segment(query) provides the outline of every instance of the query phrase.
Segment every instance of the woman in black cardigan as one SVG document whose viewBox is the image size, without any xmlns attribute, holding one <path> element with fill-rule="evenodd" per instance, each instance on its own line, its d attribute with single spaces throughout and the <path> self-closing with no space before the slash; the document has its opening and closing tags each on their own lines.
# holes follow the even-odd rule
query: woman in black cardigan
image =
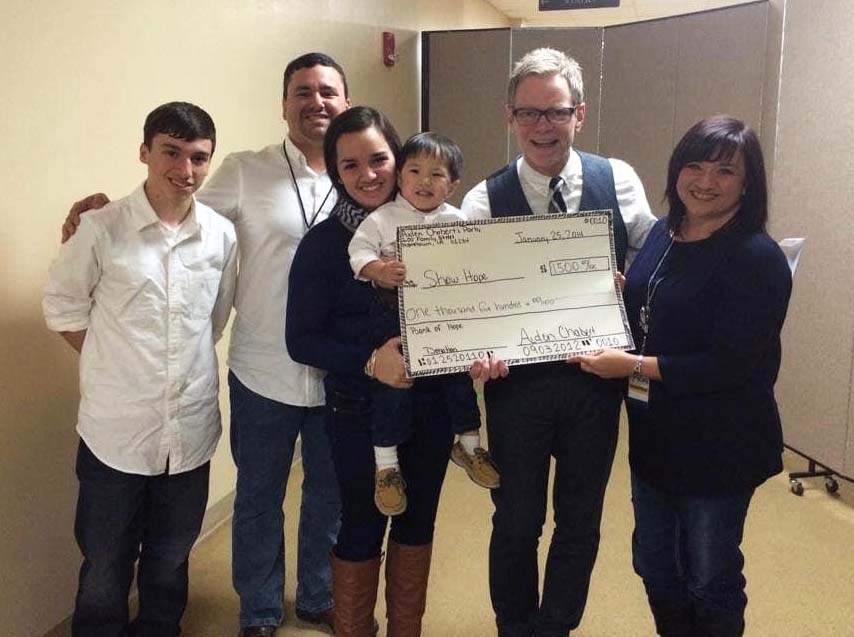
<svg viewBox="0 0 854 637">
<path fill-rule="evenodd" d="M 781 359 L 780 337 L 791 290 L 791 276 L 784 254 L 764 230 L 767 218 L 767 186 L 761 149 L 755 134 L 739 120 L 719 115 L 697 123 L 682 138 L 670 159 L 666 195 L 671 211 L 653 229 L 627 275 L 625 291 L 626 306 L 638 352 L 632 353 L 609 350 L 570 359 L 584 370 L 608 378 L 629 377 L 628 411 L 634 512 L 633 563 L 643 580 L 660 637 L 727 637 L 743 635 L 746 601 L 741 544 L 746 513 L 755 488 L 782 469 L 782 432 L 773 389 Z"/>
<path fill-rule="evenodd" d="M 371 211 L 392 198 L 396 190 L 396 162 L 401 146 L 392 124 L 377 110 L 360 106 L 345 111 L 330 124 L 324 143 L 325 164 L 340 197 L 329 218 L 313 227 L 300 243 L 291 268 L 285 338 L 293 360 L 328 371 L 325 380 L 327 414 L 342 505 L 342 524 L 331 557 L 332 564 L 335 632 L 337 637 L 369 637 L 376 632 L 373 619 L 382 550 L 388 520 L 374 505 L 375 464 L 371 431 L 371 377 L 395 388 L 412 387 L 413 414 L 412 435 L 398 450 L 401 465 L 407 478 L 407 510 L 391 519 L 385 569 L 389 637 L 418 637 L 425 607 L 435 519 L 453 436 L 440 382 L 430 377 L 413 384 L 406 376 L 397 336 L 374 351 L 369 307 L 375 298 L 369 284 L 355 279 L 349 264 L 348 245 L 357 226 Z M 484 379 L 508 373 L 504 362 L 484 360 L 472 365 L 471 376 Z"/>
</svg>

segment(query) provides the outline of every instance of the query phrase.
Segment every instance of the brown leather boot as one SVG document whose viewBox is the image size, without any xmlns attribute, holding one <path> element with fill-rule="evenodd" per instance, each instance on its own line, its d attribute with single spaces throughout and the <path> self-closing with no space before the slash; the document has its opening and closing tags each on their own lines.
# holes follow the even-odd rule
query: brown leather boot
<svg viewBox="0 0 854 637">
<path fill-rule="evenodd" d="M 420 637 L 422 619 L 426 606 L 426 597 L 432 550 L 432 544 L 413 546 L 402 545 L 389 540 L 386 558 L 386 595 L 388 624 L 387 629 L 387 637 Z"/>
<path fill-rule="evenodd" d="M 362 562 L 344 561 L 331 554 L 330 558 L 332 569 L 335 637 L 373 637 L 376 633 L 375 629 L 374 610 L 376 602 L 381 556 Z"/>
</svg>

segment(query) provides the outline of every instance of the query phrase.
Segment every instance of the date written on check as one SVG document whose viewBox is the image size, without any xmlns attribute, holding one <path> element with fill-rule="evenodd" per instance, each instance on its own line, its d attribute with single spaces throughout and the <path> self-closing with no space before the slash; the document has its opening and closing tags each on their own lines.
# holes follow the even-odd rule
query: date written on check
<svg viewBox="0 0 854 637">
<path fill-rule="evenodd" d="M 616 264 L 611 210 L 581 212 L 574 215 L 525 216 L 433 225 L 405 226 L 398 229 L 398 255 L 407 267 L 407 278 L 399 290 L 399 308 L 404 354 L 409 376 L 414 377 L 468 370 L 472 361 L 494 352 L 511 365 L 566 359 L 569 355 L 607 348 L 634 349 L 620 292 L 614 278 Z"/>
</svg>

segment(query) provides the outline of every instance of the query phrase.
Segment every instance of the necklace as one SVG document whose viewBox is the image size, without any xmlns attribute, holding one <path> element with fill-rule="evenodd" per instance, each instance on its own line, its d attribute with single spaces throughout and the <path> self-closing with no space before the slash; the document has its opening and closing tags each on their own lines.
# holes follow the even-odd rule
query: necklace
<svg viewBox="0 0 854 637">
<path fill-rule="evenodd" d="M 292 184 L 295 191 L 306 230 L 310 229 L 314 224 L 333 190 L 333 186 L 330 187 L 319 207 L 318 207 L 309 221 L 293 167 L 286 148 L 286 144 L 283 140 L 282 147 L 283 151 L 290 173 L 292 180 Z"/>
</svg>

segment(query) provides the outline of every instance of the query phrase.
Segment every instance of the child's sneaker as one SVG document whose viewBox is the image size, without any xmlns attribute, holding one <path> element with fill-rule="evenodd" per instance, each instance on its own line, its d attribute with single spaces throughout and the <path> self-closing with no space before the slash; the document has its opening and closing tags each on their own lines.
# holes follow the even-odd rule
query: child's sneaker
<svg viewBox="0 0 854 637">
<path fill-rule="evenodd" d="M 377 470 L 375 477 L 375 504 L 378 510 L 385 515 L 390 516 L 401 514 L 406 510 L 407 502 L 405 491 L 405 482 L 398 467 Z"/>
<path fill-rule="evenodd" d="M 488 452 L 484 449 L 480 447 L 475 448 L 474 456 L 467 454 L 460 442 L 456 442 L 453 446 L 451 452 L 451 458 L 453 462 L 463 468 L 467 473 L 471 480 L 480 486 L 489 489 L 494 489 L 500 486 L 500 476 Z"/>
</svg>

